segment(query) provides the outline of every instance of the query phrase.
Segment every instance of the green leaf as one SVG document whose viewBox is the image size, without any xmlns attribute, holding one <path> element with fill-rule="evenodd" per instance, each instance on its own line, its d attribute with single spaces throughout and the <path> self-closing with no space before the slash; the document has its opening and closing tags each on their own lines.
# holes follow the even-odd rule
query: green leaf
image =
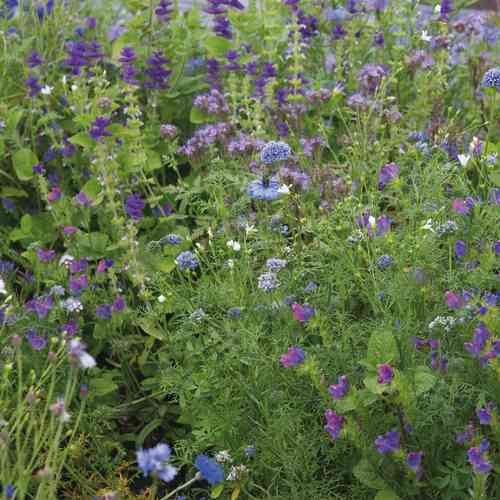
<svg viewBox="0 0 500 500">
<path fill-rule="evenodd" d="M 369 376 L 371 377 L 366 377 L 363 381 L 365 386 L 367 390 L 374 394 L 378 394 L 379 395 L 383 393 L 391 390 L 391 387 L 389 385 L 379 384 L 377 380 L 377 376 Z"/>
<path fill-rule="evenodd" d="M 101 186 L 96 178 L 93 178 L 88 181 L 85 184 L 82 188 L 82 191 L 91 199 L 96 199 L 101 190 Z"/>
<path fill-rule="evenodd" d="M 498 172 L 493 172 L 489 174 L 489 176 L 492 182 L 492 184 L 497 185 L 497 186 L 500 185 L 500 171 L 496 171 Z"/>
<path fill-rule="evenodd" d="M 388 487 L 383 480 L 377 473 L 375 469 L 367 459 L 362 459 L 353 469 L 353 473 L 356 478 L 363 484 L 373 489 L 382 490 Z"/>
<path fill-rule="evenodd" d="M 385 489 L 383 490 L 378 492 L 374 500 L 400 500 L 400 498 L 393 490 Z"/>
<path fill-rule="evenodd" d="M 97 378 L 97 377 L 92 380 L 91 387 L 91 393 L 96 396 L 103 396 L 116 391 L 118 388 L 118 386 L 114 380 L 115 373 L 112 371 L 104 373 Z"/>
<path fill-rule="evenodd" d="M 432 389 L 435 384 L 437 380 L 437 376 L 426 366 L 418 366 L 415 372 L 414 378 L 415 392 L 418 397 Z"/>
<path fill-rule="evenodd" d="M 219 483 L 219 484 L 212 487 L 211 494 L 211 498 L 217 499 L 222 493 L 224 489 L 224 483 Z"/>
<path fill-rule="evenodd" d="M 69 142 L 75 145 L 78 145 L 85 148 L 90 148 L 94 146 L 95 142 L 86 132 L 81 132 L 73 136 L 68 139 Z"/>
<path fill-rule="evenodd" d="M 150 422 L 143 428 L 139 434 L 136 439 L 136 447 L 141 448 L 144 442 L 149 435 L 157 428 L 162 425 L 162 420 L 160 419 L 154 419 L 154 420 Z"/>
<path fill-rule="evenodd" d="M 156 151 L 148 149 L 147 151 L 146 149 L 147 162 L 145 170 L 149 172 L 149 171 L 153 171 L 161 168 L 162 166 L 161 157 Z"/>
<path fill-rule="evenodd" d="M 399 358 L 399 356 L 397 344 L 392 332 L 384 330 L 385 331 L 377 331 L 372 333 L 368 345 L 367 362 L 374 366 L 383 363 L 387 363 L 396 362 Z"/>
<path fill-rule="evenodd" d="M 141 318 L 136 320 L 135 324 L 141 328 L 144 332 L 159 340 L 165 340 L 165 336 L 159 328 L 157 328 L 153 322 L 145 318 Z"/>
<path fill-rule="evenodd" d="M 34 175 L 33 170 L 33 166 L 37 164 L 38 160 L 35 154 L 31 150 L 27 148 L 23 148 L 15 152 L 12 157 L 13 166 L 18 178 L 23 181 L 30 180 Z"/>
<path fill-rule="evenodd" d="M 0 190 L 1 196 L 13 198 L 20 197 L 27 197 L 28 193 L 24 190 L 8 186 L 4 187 L 3 187 L 1 191 Z"/>
<path fill-rule="evenodd" d="M 206 48 L 210 56 L 217 56 L 221 57 L 225 55 L 229 49 L 230 50 L 233 44 L 228 40 L 224 38 L 216 36 L 209 36 L 205 41 L 204 45 Z"/>
<path fill-rule="evenodd" d="M 211 119 L 211 118 L 198 108 L 193 106 L 191 109 L 190 115 L 190 119 L 191 123 L 197 124 L 206 123 L 212 120 Z"/>
<path fill-rule="evenodd" d="M 109 239 L 107 235 L 103 233 L 95 232 L 90 233 L 80 233 L 77 238 L 76 244 L 80 253 L 87 256 L 97 258 L 101 257 L 105 255 Z"/>
</svg>

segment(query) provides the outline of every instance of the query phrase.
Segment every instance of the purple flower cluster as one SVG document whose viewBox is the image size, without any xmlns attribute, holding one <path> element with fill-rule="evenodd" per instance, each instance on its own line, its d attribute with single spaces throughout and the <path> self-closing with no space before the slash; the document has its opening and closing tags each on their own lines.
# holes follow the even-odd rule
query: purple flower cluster
<svg viewBox="0 0 500 500">
<path fill-rule="evenodd" d="M 160 22 L 164 23 L 168 22 L 173 11 L 173 9 L 172 0 L 160 0 L 160 1 L 157 8 L 155 9 L 155 13 L 158 18 Z"/>
<path fill-rule="evenodd" d="M 103 116 L 98 116 L 94 121 L 91 126 L 89 134 L 93 140 L 97 141 L 101 141 L 105 137 L 111 137 L 112 133 L 105 128 L 111 125 L 111 119 L 107 117 Z"/>
<path fill-rule="evenodd" d="M 148 66 L 144 72 L 146 77 L 144 84 L 145 88 L 161 90 L 167 88 L 167 80 L 170 75 L 171 71 L 166 69 L 164 66 L 170 62 L 163 56 L 161 52 L 156 52 L 146 60 L 147 67 Z"/>
<path fill-rule="evenodd" d="M 169 482 L 173 480 L 177 474 L 177 469 L 176 469 L 168 463 L 171 456 L 171 448 L 166 444 L 161 443 L 152 448 L 146 449 L 139 449 L 136 454 L 137 456 L 137 462 L 145 477 L 152 476 L 157 477 L 166 482 Z"/>
<path fill-rule="evenodd" d="M 349 389 L 349 384 L 347 376 L 343 375 L 338 377 L 337 384 L 330 385 L 329 390 L 330 394 L 334 400 L 339 400 L 345 397 Z"/>
<path fill-rule="evenodd" d="M 243 133 L 240 133 L 237 138 L 231 139 L 227 144 L 227 150 L 230 155 L 249 155 L 261 150 L 264 145 L 264 141 Z"/>
<path fill-rule="evenodd" d="M 362 90 L 368 93 L 374 93 L 379 87 L 382 82 L 383 78 L 387 76 L 389 72 L 388 67 L 384 65 L 380 64 L 376 64 L 368 63 L 361 68 L 358 75 L 358 79 L 360 86 Z"/>
<path fill-rule="evenodd" d="M 120 56 L 118 60 L 121 64 L 120 75 L 122 80 L 127 84 L 135 86 L 139 85 L 139 82 L 136 77 L 137 75 L 137 71 L 133 64 L 137 57 L 133 48 L 129 47 L 124 47 L 121 52 Z"/>
<path fill-rule="evenodd" d="M 209 93 L 196 96 L 193 102 L 193 106 L 205 112 L 205 113 L 218 115 L 225 114 L 229 112 L 229 107 L 223 96 L 218 89 L 212 88 Z"/>
<path fill-rule="evenodd" d="M 472 341 L 464 343 L 464 347 L 473 357 L 478 358 L 482 366 L 484 366 L 491 360 L 500 357 L 500 339 L 495 339 L 490 341 L 491 337 L 491 333 L 486 326 L 484 322 L 479 322 L 478 326 L 475 328 Z M 487 351 L 483 352 L 488 345 L 489 342 L 489 347 Z"/>
<path fill-rule="evenodd" d="M 178 153 L 193 158 L 199 155 L 209 147 L 218 143 L 225 144 L 232 130 L 232 128 L 230 124 L 223 122 L 206 125 L 197 130 L 193 136 L 188 140 L 186 144 L 179 148 Z"/>
<path fill-rule="evenodd" d="M 469 463 L 473 466 L 474 471 L 480 474 L 486 474 L 490 473 L 493 468 L 492 464 L 487 460 L 486 452 L 488 451 L 489 445 L 487 439 L 482 439 L 478 447 L 472 447 L 468 449 L 467 454 Z"/>
<path fill-rule="evenodd" d="M 303 363 L 305 358 L 305 354 L 304 350 L 299 347 L 289 347 L 287 353 L 282 355 L 280 359 L 281 364 L 286 368 L 290 368 L 298 365 Z"/>
<path fill-rule="evenodd" d="M 345 417 L 338 415 L 334 410 L 329 409 L 325 411 L 325 416 L 326 422 L 325 429 L 330 435 L 333 440 L 336 440 L 339 436 L 344 426 L 345 422 Z"/>
<path fill-rule="evenodd" d="M 382 167 L 379 173 L 379 181 L 378 186 L 379 190 L 383 190 L 386 185 L 391 182 L 398 177 L 400 171 L 400 167 L 395 163 L 389 163 Z"/>
<path fill-rule="evenodd" d="M 385 434 L 378 436 L 374 443 L 377 450 L 380 454 L 388 454 L 396 451 L 400 449 L 400 434 L 395 431 L 390 431 Z"/>
<path fill-rule="evenodd" d="M 95 40 L 88 42 L 81 40 L 71 41 L 66 43 L 66 51 L 68 55 L 67 59 L 63 60 L 65 65 L 71 68 L 72 74 L 77 75 L 81 73 L 82 68 L 89 68 L 95 66 L 104 56 L 101 50 L 101 45 Z"/>
<path fill-rule="evenodd" d="M 140 194 L 138 193 L 133 193 L 126 199 L 125 206 L 125 210 L 126 214 L 134 220 L 138 221 L 143 218 L 143 211 L 145 207 L 145 203 Z"/>
</svg>

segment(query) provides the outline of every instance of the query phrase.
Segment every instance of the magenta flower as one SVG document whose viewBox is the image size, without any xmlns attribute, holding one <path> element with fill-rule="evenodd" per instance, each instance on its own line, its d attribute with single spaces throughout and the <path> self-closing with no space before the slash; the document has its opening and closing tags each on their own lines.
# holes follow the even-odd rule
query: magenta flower
<svg viewBox="0 0 500 500">
<path fill-rule="evenodd" d="M 62 194 L 61 190 L 58 186 L 54 186 L 49 192 L 47 195 L 47 199 L 49 203 L 52 203 L 59 200 L 61 198 Z"/>
<path fill-rule="evenodd" d="M 345 421 L 345 417 L 342 416 L 335 413 L 335 411 L 328 409 L 325 413 L 326 422 L 325 429 L 330 435 L 333 440 L 337 439 L 341 432 L 343 428 Z"/>
<path fill-rule="evenodd" d="M 379 364 L 377 368 L 378 374 L 377 382 L 380 384 L 384 385 L 388 385 L 392 382 L 394 375 L 393 368 L 388 364 Z"/>
<path fill-rule="evenodd" d="M 395 163 L 389 163 L 382 167 L 379 173 L 379 185 L 378 183 L 379 190 L 382 190 L 387 184 L 393 180 L 398 176 L 400 171 L 400 167 Z"/>
<path fill-rule="evenodd" d="M 305 304 L 303 306 L 297 303 L 293 303 L 291 307 L 292 307 L 293 315 L 294 319 L 298 321 L 303 323 L 308 321 L 313 315 L 314 317 L 315 312 L 314 308 L 310 307 L 309 305 Z"/>
<path fill-rule="evenodd" d="M 290 347 L 287 352 L 287 353 L 281 356 L 280 361 L 283 366 L 287 368 L 291 368 L 304 362 L 305 356 L 305 352 L 299 347 Z"/>
<path fill-rule="evenodd" d="M 329 390 L 330 394 L 334 400 L 340 400 L 345 396 L 348 391 L 349 387 L 349 383 L 347 378 L 344 374 L 343 376 L 338 377 L 338 383 L 330 385 Z"/>
<path fill-rule="evenodd" d="M 473 207 L 474 207 L 474 200 L 470 197 L 468 197 L 464 199 L 457 199 L 453 200 L 452 205 L 452 210 L 459 214 L 464 215 L 468 215 Z"/>
<path fill-rule="evenodd" d="M 63 233 L 69 235 L 76 233 L 78 230 L 78 228 L 74 226 L 64 226 L 63 229 Z"/>
<path fill-rule="evenodd" d="M 459 309 L 463 307 L 464 306 L 464 302 L 463 297 L 451 291 L 446 291 L 445 294 L 445 301 L 447 305 L 450 309 Z"/>
</svg>

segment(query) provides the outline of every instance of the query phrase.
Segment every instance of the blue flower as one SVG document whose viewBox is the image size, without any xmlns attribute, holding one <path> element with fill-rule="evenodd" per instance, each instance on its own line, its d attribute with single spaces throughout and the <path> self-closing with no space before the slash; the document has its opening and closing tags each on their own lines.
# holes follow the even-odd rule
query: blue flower
<svg viewBox="0 0 500 500">
<path fill-rule="evenodd" d="M 249 197 L 256 200 L 271 201 L 279 198 L 281 194 L 279 190 L 280 186 L 279 182 L 274 179 L 270 179 L 267 181 L 264 179 L 258 179 L 251 182 L 248 186 L 246 191 Z"/>
<path fill-rule="evenodd" d="M 388 255 L 382 255 L 377 261 L 377 265 L 380 270 L 382 271 L 393 265 L 394 261 L 392 257 Z"/>
<path fill-rule="evenodd" d="M 184 239 L 182 237 L 174 233 L 171 233 L 162 238 L 160 241 L 161 244 L 177 245 L 181 243 Z"/>
<path fill-rule="evenodd" d="M 171 449 L 167 444 L 161 443 L 150 449 L 141 449 L 136 452 L 138 466 L 142 469 L 145 478 L 150 474 L 159 478 L 166 482 L 173 480 L 177 473 L 177 469 L 170 465 L 168 461 L 171 455 Z"/>
<path fill-rule="evenodd" d="M 494 88 L 500 91 L 500 68 L 492 68 L 485 73 L 482 80 L 482 86 L 488 88 Z"/>
<path fill-rule="evenodd" d="M 181 272 L 187 269 L 194 270 L 199 266 L 199 262 L 197 257 L 190 251 L 185 251 L 177 256 L 176 262 L 178 265 Z"/>
<path fill-rule="evenodd" d="M 212 485 L 217 484 L 224 480 L 224 475 L 223 468 L 214 460 L 203 454 L 201 454 L 196 457 L 195 466 L 201 474 L 203 478 L 207 481 Z"/>
<path fill-rule="evenodd" d="M 286 161 L 290 156 L 291 152 L 291 148 L 287 143 L 280 141 L 271 141 L 265 145 L 261 152 L 260 157 L 261 161 L 266 164 L 270 164 L 281 161 Z"/>
</svg>

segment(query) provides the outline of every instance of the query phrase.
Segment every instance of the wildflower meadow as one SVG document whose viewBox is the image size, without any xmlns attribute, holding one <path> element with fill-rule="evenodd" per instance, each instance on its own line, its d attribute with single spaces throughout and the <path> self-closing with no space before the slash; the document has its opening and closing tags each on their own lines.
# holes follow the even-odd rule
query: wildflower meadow
<svg viewBox="0 0 500 500">
<path fill-rule="evenodd" d="M 0 495 L 2 499 L 185 500 L 473 500 L 500 499 L 500 13 L 470 9 L 472 4 L 453 0 L 422 4 L 417 0 L 200 0 L 191 3 L 172 0 L 0 0 Z"/>
</svg>

